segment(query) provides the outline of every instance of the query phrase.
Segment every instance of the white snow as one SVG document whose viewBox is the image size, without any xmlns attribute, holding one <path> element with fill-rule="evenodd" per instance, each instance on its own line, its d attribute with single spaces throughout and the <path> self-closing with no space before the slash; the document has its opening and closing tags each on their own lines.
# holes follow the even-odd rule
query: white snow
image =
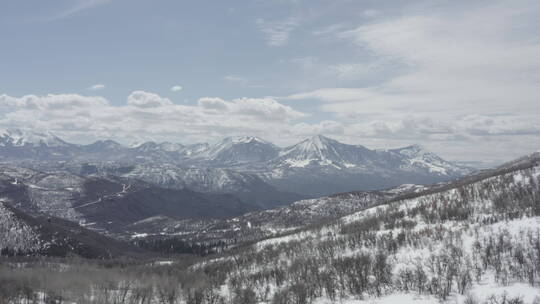
<svg viewBox="0 0 540 304">
<path fill-rule="evenodd" d="M 131 236 L 133 238 L 144 238 L 148 236 L 148 233 L 136 233 Z"/>
<path fill-rule="evenodd" d="M 67 146 L 68 144 L 50 132 L 39 133 L 37 132 L 18 129 L 6 129 L 0 131 L 0 145 L 5 146 L 8 144 L 21 147 L 21 146 L 30 145 L 36 147 L 42 145 L 50 147 L 60 147 Z"/>
<path fill-rule="evenodd" d="M 368 297 L 363 300 L 355 299 L 341 300 L 337 302 L 333 301 L 323 298 L 317 299 L 313 304 L 332 304 L 336 303 L 345 304 L 431 304 L 438 303 L 438 300 L 432 296 L 418 295 L 414 293 L 398 293 L 396 294 L 387 295 L 379 298 Z"/>
</svg>

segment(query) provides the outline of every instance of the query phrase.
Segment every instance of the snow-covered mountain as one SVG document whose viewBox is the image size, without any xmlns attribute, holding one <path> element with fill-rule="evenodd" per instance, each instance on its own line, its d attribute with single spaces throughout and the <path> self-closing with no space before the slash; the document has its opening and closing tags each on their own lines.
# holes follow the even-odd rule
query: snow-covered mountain
<svg viewBox="0 0 540 304">
<path fill-rule="evenodd" d="M 3 130 L 0 130 L 0 147 L 29 147 L 33 148 L 40 147 L 48 147 L 52 148 L 63 147 L 67 147 L 71 145 L 69 144 L 50 132 L 37 132 L 25 130 L 17 129 L 7 129 Z"/>
<path fill-rule="evenodd" d="M 148 142 L 128 147 L 111 140 L 99 140 L 89 145 L 78 145 L 67 143 L 51 133 L 37 133 L 29 131 L 13 130 L 4 132 L 0 140 L 0 160 L 33 163 L 56 161 L 71 162 L 114 162 L 133 165 L 151 164 L 154 172 L 161 165 L 162 175 L 168 175 L 169 163 L 186 168 L 198 168 L 200 172 L 206 172 L 203 184 L 208 184 L 215 180 L 220 180 L 224 169 L 246 174 L 253 174 L 280 191 L 312 196 L 319 196 L 348 191 L 377 189 L 394 187 L 404 183 L 427 184 L 454 179 L 470 172 L 471 169 L 445 160 L 417 145 L 392 150 L 372 150 L 360 145 L 348 145 L 320 135 L 314 136 L 294 145 L 282 148 L 256 137 L 248 136 L 226 138 L 214 144 L 203 144 L 184 145 L 166 142 L 162 143 Z"/>
<path fill-rule="evenodd" d="M 414 145 L 398 149 L 384 150 L 372 150 L 360 145 L 354 145 L 344 144 L 332 139 L 319 135 L 307 139 L 297 144 L 286 148 L 281 151 L 279 156 L 271 161 L 272 168 L 309 168 L 332 167 L 337 169 L 361 171 L 376 171 L 401 169 L 406 170 L 424 170 L 430 173 L 444 175 L 452 175 L 458 173 L 468 173 L 467 169 L 463 167 L 444 160 L 435 154 L 426 150 L 418 145 Z"/>
<path fill-rule="evenodd" d="M 14 129 L 0 130 L 0 161 L 35 160 L 65 159 L 74 157 L 74 152 L 78 149 L 77 145 L 71 144 L 64 141 L 55 135 L 49 132 L 38 132 L 26 130 Z"/>
<path fill-rule="evenodd" d="M 398 157 L 402 157 L 402 164 L 400 164 L 400 168 L 407 169 L 424 169 L 429 172 L 437 174 L 452 174 L 467 173 L 467 167 L 461 166 L 457 164 L 446 161 L 437 155 L 424 149 L 424 148 L 419 145 L 414 145 L 397 149 L 386 150 L 387 152 L 398 155 Z"/>
<path fill-rule="evenodd" d="M 353 167 L 370 165 L 377 157 L 377 153 L 362 146 L 350 145 L 344 144 L 332 139 L 319 135 L 306 139 L 299 143 L 281 150 L 279 156 L 271 161 L 271 166 L 280 168 L 285 167 L 302 168 L 311 167 L 332 166 L 339 169 L 345 169 Z"/>
<path fill-rule="evenodd" d="M 206 193 L 225 193 L 232 194 L 248 204 L 264 209 L 284 205 L 306 197 L 293 193 L 288 193 L 280 191 L 263 180 L 256 174 L 235 171 L 230 169 L 206 167 L 186 167 L 174 164 L 145 163 L 123 166 L 116 163 L 63 163 L 58 166 L 50 167 L 46 170 L 67 170 L 73 173 L 88 175 L 96 174 L 101 175 L 112 175 L 127 179 L 140 180 L 161 187 L 171 189 L 190 189 L 194 191 Z"/>
<path fill-rule="evenodd" d="M 278 157 L 270 161 L 268 171 L 258 173 L 270 183 L 281 189 L 317 196 L 354 190 L 363 190 L 389 188 L 405 183 L 426 184 L 450 180 L 465 175 L 473 170 L 447 161 L 417 145 L 399 149 L 385 150 L 372 150 L 359 145 L 348 145 L 319 135 L 305 140 L 295 145 L 283 149 Z"/>
<path fill-rule="evenodd" d="M 217 143 L 208 147 L 208 149 L 197 154 L 196 153 L 195 159 L 202 159 L 210 162 L 218 166 L 248 165 L 252 164 L 261 166 L 278 155 L 279 151 L 278 147 L 268 142 L 256 137 L 248 136 L 244 136 L 240 137 L 228 137 Z"/>
</svg>

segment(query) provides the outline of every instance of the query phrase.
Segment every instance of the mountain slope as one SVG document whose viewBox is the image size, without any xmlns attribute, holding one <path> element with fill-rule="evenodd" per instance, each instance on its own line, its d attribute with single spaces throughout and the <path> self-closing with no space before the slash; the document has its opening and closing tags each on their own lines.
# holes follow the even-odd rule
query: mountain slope
<svg viewBox="0 0 540 304">
<path fill-rule="evenodd" d="M 106 233 L 122 229 L 123 226 L 152 216 L 165 215 L 178 219 L 187 218 L 215 218 L 238 215 L 258 209 L 241 201 L 237 198 L 228 194 L 201 193 L 185 189 L 167 189 L 137 180 L 123 178 L 115 176 L 81 176 L 62 171 L 58 172 L 45 172 L 13 166 L 2 165 L 0 169 L 0 197 L 8 204 L 24 212 L 34 216 L 43 215 L 58 217 L 75 222 L 79 222 Z"/>
<path fill-rule="evenodd" d="M 331 303 L 335 302 L 382 303 L 433 303 L 437 302 L 476 303 L 531 303 L 540 293 L 537 286 L 540 282 L 540 184 L 540 152 L 517 162 L 423 191 L 403 195 L 332 222 L 256 243 L 219 258 L 197 265 L 202 271 L 232 269 L 220 282 L 223 295 L 240 290 L 253 292 L 261 302 L 284 303 Z"/>
<path fill-rule="evenodd" d="M 332 220 L 404 194 L 412 194 L 422 190 L 426 187 L 414 185 L 403 185 L 397 188 L 383 190 L 363 191 L 335 194 L 330 196 L 311 199 L 301 200 L 287 206 L 266 210 L 250 212 L 240 216 L 221 219 L 205 219 L 175 220 L 169 217 L 153 217 L 137 222 L 130 226 L 126 227 L 127 231 L 137 238 L 142 234 L 153 237 L 158 236 L 163 238 L 181 236 L 182 240 L 212 243 L 224 242 L 228 244 L 250 242 L 285 232 L 301 229 L 320 222 Z"/>
<path fill-rule="evenodd" d="M 205 151 L 197 155 L 195 159 L 203 159 L 222 166 L 248 165 L 251 164 L 260 165 L 274 158 L 278 155 L 279 148 L 274 145 L 259 138 L 250 136 L 243 136 L 241 137 L 229 137 L 211 146 Z"/>
<path fill-rule="evenodd" d="M 105 258 L 128 257 L 134 258 L 146 255 L 145 251 L 129 244 L 114 240 L 80 226 L 72 222 L 56 218 L 42 216 L 34 217 L 12 207 L 0 200 L 0 256 L 25 255 L 33 255 L 63 257 L 76 255 L 86 258 Z"/>
<path fill-rule="evenodd" d="M 239 172 L 231 169 L 203 167 L 187 167 L 179 165 L 166 163 L 144 163 L 138 164 L 134 163 L 114 162 L 70 162 L 50 163 L 37 166 L 42 171 L 51 172 L 66 171 L 76 175 L 91 176 L 115 176 L 119 178 L 143 181 L 156 186 L 169 189 L 188 189 L 199 192 L 208 193 L 222 193 L 231 194 L 239 198 L 247 204 L 259 208 L 265 209 L 287 204 L 307 197 L 302 195 L 280 191 L 267 183 L 255 174 Z"/>
<path fill-rule="evenodd" d="M 435 154 L 426 150 L 418 145 L 413 145 L 407 147 L 396 149 L 387 150 L 389 153 L 398 155 L 397 158 L 404 157 L 401 161 L 400 168 L 405 169 L 423 169 L 431 173 L 445 174 L 450 175 L 457 176 L 465 174 L 471 171 L 466 167 L 462 166 L 446 161 Z"/>
</svg>

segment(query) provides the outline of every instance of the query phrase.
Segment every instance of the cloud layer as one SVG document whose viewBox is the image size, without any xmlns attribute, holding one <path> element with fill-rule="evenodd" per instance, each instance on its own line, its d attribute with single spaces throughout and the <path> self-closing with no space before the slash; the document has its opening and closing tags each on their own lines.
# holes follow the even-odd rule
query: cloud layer
<svg viewBox="0 0 540 304">
<path fill-rule="evenodd" d="M 18 98 L 6 95 L 0 95 L 0 113 L 4 113 L 0 121 L 0 126 L 51 130 L 71 140 L 80 141 L 82 137 L 86 141 L 104 137 L 119 140 L 123 142 L 150 139 L 179 141 L 184 143 L 215 139 L 234 134 L 267 134 L 268 130 L 288 130 L 294 121 L 307 116 L 307 115 L 282 104 L 271 98 L 243 98 L 227 101 L 220 98 L 211 98 L 207 97 L 199 99 L 196 105 L 176 105 L 171 100 L 154 93 L 143 91 L 134 91 L 127 98 L 125 105 L 114 105 L 102 97 L 84 96 L 76 94 L 64 94 L 39 96 L 29 95 Z"/>
</svg>

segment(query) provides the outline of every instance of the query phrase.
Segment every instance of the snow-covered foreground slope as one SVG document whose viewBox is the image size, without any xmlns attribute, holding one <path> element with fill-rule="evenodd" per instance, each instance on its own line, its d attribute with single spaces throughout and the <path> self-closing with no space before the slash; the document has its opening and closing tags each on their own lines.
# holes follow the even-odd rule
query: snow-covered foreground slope
<svg viewBox="0 0 540 304">
<path fill-rule="evenodd" d="M 540 181 L 540 154 L 535 154 L 520 163 L 433 190 L 394 199 L 388 203 L 357 212 L 331 223 L 277 238 L 268 239 L 238 251 L 227 257 L 202 263 L 193 268 L 223 273 L 220 290 L 225 295 L 242 292 L 253 293 L 259 302 L 266 303 L 432 303 L 440 301 L 454 303 L 532 303 L 540 294 Z"/>
</svg>

